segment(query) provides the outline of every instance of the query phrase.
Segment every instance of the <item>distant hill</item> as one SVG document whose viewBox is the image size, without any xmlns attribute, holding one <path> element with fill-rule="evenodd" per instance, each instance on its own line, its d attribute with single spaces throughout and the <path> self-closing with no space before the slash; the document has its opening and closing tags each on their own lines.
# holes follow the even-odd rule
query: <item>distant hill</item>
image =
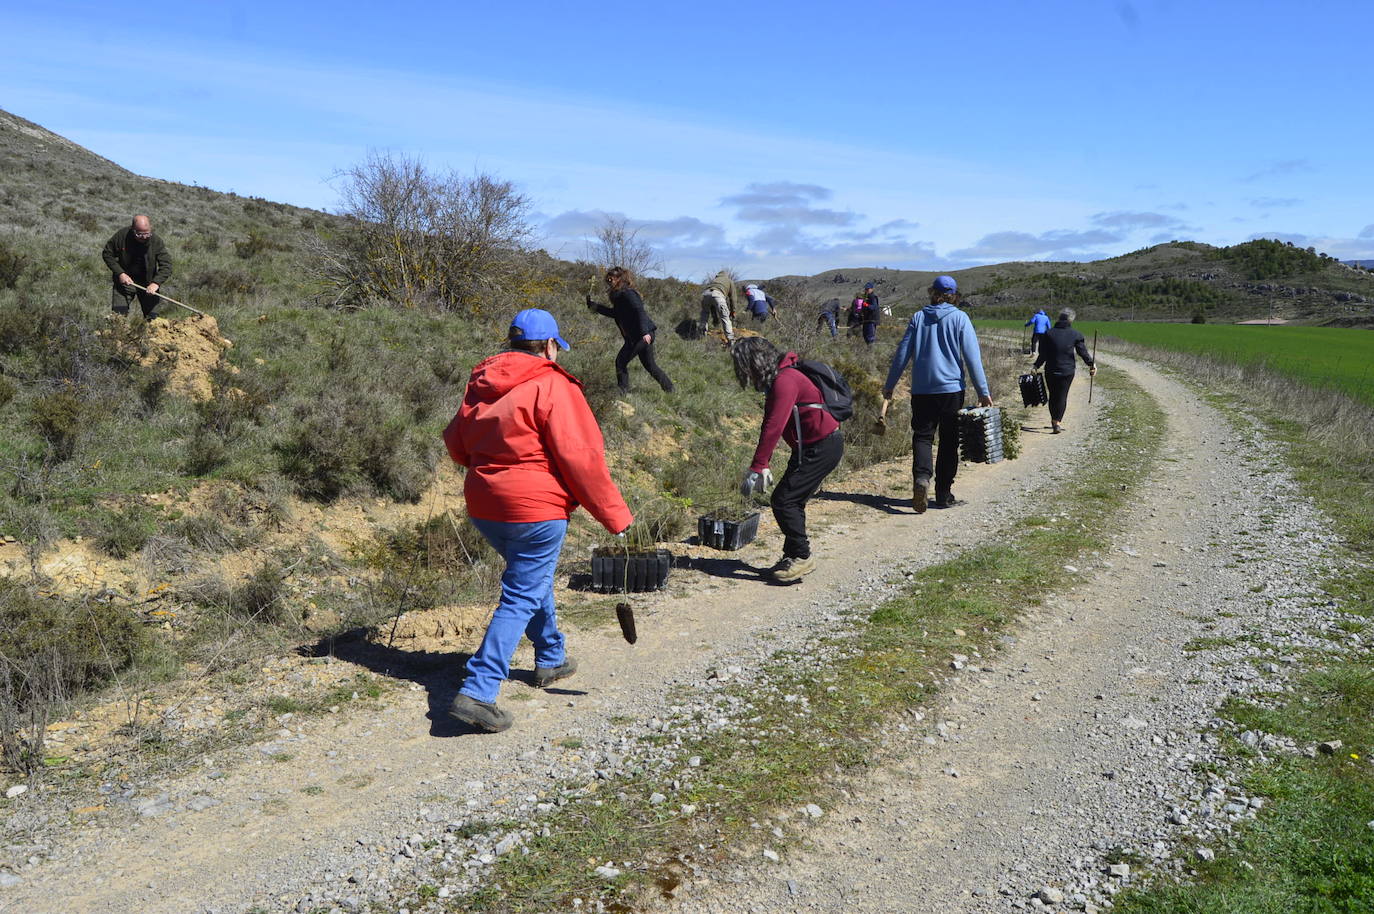
<svg viewBox="0 0 1374 914">
<path fill-rule="evenodd" d="M 1374 270 L 1374 260 L 1349 260 L 1340 262 L 1348 266 L 1358 267 L 1367 270 Z"/>
<path fill-rule="evenodd" d="M 972 313 L 996 317 L 1018 317 L 1042 307 L 1049 312 L 1069 305 L 1083 318 L 1091 319 L 1236 321 L 1272 315 L 1303 323 L 1374 327 L 1374 276 L 1313 251 L 1262 239 L 1230 247 L 1216 247 L 1198 242 L 1175 241 L 1095 262 L 1012 262 L 949 272 L 958 280 Z M 779 277 L 772 282 L 798 287 L 804 300 L 820 302 L 835 296 L 846 302 L 866 282 L 873 281 L 881 297 L 898 315 L 909 314 L 927 301 L 925 290 L 938 272 L 848 267 L 805 277 Z"/>
</svg>

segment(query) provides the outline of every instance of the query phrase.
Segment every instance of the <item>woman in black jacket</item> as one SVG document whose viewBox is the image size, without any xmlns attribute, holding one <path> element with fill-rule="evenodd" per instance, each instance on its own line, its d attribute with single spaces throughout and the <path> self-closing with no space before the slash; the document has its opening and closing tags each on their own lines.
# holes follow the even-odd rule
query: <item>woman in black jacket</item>
<svg viewBox="0 0 1374 914">
<path fill-rule="evenodd" d="M 1071 326 L 1076 314 L 1072 309 L 1066 308 L 1060 312 L 1058 322 L 1041 338 L 1038 356 L 1034 364 L 1035 369 L 1046 365 L 1045 376 L 1053 434 L 1059 434 L 1062 430 L 1061 421 L 1066 410 L 1068 392 L 1073 381 L 1076 369 L 1075 354 L 1088 366 L 1091 375 L 1095 375 L 1097 369 L 1087 347 L 1083 334 Z"/>
<path fill-rule="evenodd" d="M 648 372 L 660 385 L 665 392 L 673 392 L 673 383 L 656 363 L 653 344 L 656 325 L 648 315 L 641 297 L 634 287 L 633 273 L 624 267 L 612 267 L 605 275 L 611 306 L 607 307 L 598 303 L 588 296 L 586 302 L 589 309 L 614 319 L 625 341 L 616 358 L 617 384 L 622 392 L 630 391 L 628 364 L 637 356 Z"/>
</svg>

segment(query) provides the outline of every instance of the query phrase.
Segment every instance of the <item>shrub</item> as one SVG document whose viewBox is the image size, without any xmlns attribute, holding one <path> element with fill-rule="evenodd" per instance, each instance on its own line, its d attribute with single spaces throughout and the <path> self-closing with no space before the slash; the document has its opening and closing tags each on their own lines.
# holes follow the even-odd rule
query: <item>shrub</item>
<svg viewBox="0 0 1374 914">
<path fill-rule="evenodd" d="M 0 375 L 0 408 L 2 408 L 15 397 L 18 391 L 17 386 L 7 377 Z"/>
<path fill-rule="evenodd" d="M 182 468 L 189 476 L 207 476 L 228 462 L 228 450 L 225 439 L 219 432 L 202 426 L 196 429 L 187 447 L 186 458 Z"/>
<path fill-rule="evenodd" d="M 115 558 L 125 559 L 139 551 L 157 530 L 157 514 L 149 508 L 137 504 L 100 512 L 94 522 L 93 536 L 100 549 Z"/>
<path fill-rule="evenodd" d="M 7 579 L 0 579 L 0 737 L 7 762 L 28 771 L 42 765 L 42 735 L 54 707 L 107 683 L 134 665 L 148 647 L 147 635 L 135 616 L 118 606 L 87 601 L 68 601 L 38 595 L 35 591 Z M 30 733 L 27 740 L 20 737 L 21 726 Z"/>
<path fill-rule="evenodd" d="M 29 259 L 15 248 L 12 243 L 0 238 L 0 289 L 11 289 L 15 288 L 29 264 Z"/>
<path fill-rule="evenodd" d="M 204 298 L 230 298 L 235 296 L 251 294 L 258 289 L 258 281 L 251 273 L 244 269 L 208 269 L 190 275 L 183 284 L 188 293 Z"/>
<path fill-rule="evenodd" d="M 60 462 L 69 459 L 73 454 L 88 417 L 84 402 L 72 389 L 65 387 L 35 398 L 30 405 L 29 423 L 46 442 L 54 458 Z"/>
<path fill-rule="evenodd" d="M 387 412 L 377 396 L 364 392 L 331 392 L 318 400 L 297 405 L 294 424 L 276 447 L 283 475 L 290 479 L 303 497 L 330 502 L 346 492 L 372 489 L 402 501 L 417 501 L 433 472 L 435 445 L 419 445 L 403 418 Z"/>
</svg>

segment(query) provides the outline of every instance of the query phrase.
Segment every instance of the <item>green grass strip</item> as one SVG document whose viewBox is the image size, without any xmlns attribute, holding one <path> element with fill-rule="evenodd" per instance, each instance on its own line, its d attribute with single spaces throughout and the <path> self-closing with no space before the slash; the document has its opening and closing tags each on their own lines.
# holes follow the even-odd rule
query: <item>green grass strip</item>
<svg viewBox="0 0 1374 914">
<path fill-rule="evenodd" d="M 1261 815 L 1240 829 L 1234 846 L 1211 861 L 1193 863 L 1198 874 L 1188 883 L 1158 884 L 1118 896 L 1116 910 L 1122 914 L 1341 914 L 1374 911 L 1374 733 L 1374 664 L 1367 653 L 1323 660 L 1319 652 L 1287 693 L 1266 696 L 1268 707 L 1242 699 L 1230 701 L 1222 711 L 1236 726 L 1293 738 L 1300 745 L 1336 739 L 1344 745 L 1332 755 L 1278 757 L 1234 775 L 1250 795 L 1268 799 Z M 1276 414 L 1267 404 L 1248 398 L 1302 487 L 1333 522 L 1353 560 L 1326 589 L 1340 596 L 1345 612 L 1374 615 L 1374 573 L 1368 558 L 1374 551 L 1374 504 L 1366 463 L 1352 459 L 1345 448 L 1325 444 L 1308 432 L 1302 419 Z M 1235 757 L 1246 761 L 1254 752 L 1236 743 Z M 1361 442 L 1347 442 L 1348 446 L 1363 450 Z M 1247 402 L 1243 391 L 1233 392 Z"/>
<path fill-rule="evenodd" d="M 553 834 L 530 841 L 528 855 L 509 854 L 497 860 L 490 885 L 450 903 L 450 910 L 524 912 L 571 909 L 572 899 L 630 902 L 671 868 L 671 859 L 685 854 L 707 859 L 731 846 L 752 844 L 756 824 L 775 812 L 828 796 L 834 770 L 851 772 L 884 760 L 881 736 L 889 719 L 931 698 L 954 653 L 973 655 L 995 649 L 996 637 L 1027 607 L 1064 585 L 1063 565 L 1101 547 L 1132 492 L 1154 464 L 1166 421 L 1157 403 L 1129 379 L 1119 375 L 1103 380 L 1113 394 L 1103 412 L 1104 432 L 1076 478 L 1062 488 L 1061 516 L 1024 518 L 993 542 L 938 565 L 916 571 L 905 592 L 856 618 L 853 635 L 834 637 L 817 652 L 777 654 L 754 686 L 740 686 L 717 696 L 737 725 L 711 730 L 701 720 L 672 722 L 693 734 L 678 749 L 672 770 L 645 772 L 615 784 L 573 786 L 577 795 L 549 824 Z M 596 864 L 635 861 L 620 877 L 606 879 L 593 872 Z M 671 796 L 668 802 L 651 806 L 647 799 L 655 789 Z M 683 803 L 698 807 L 691 817 L 678 814 Z M 821 666 L 814 654 L 840 658 Z M 701 756 L 699 767 L 685 764 L 690 756 Z"/>
</svg>

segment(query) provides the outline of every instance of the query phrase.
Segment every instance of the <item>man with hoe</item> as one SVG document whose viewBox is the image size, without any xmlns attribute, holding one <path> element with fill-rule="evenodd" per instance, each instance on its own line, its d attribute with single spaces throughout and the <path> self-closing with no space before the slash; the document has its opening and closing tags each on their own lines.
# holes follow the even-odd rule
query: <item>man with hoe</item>
<svg viewBox="0 0 1374 914">
<path fill-rule="evenodd" d="M 958 306 L 957 284 L 952 276 L 937 276 L 929 290 L 930 304 L 914 314 L 891 362 L 883 393 L 884 399 L 891 399 L 906 363 L 911 362 L 911 399 L 913 439 L 913 508 L 917 514 L 926 512 L 928 491 L 933 475 L 936 508 L 949 508 L 959 503 L 951 490 L 959 462 L 958 411 L 963 408 L 965 394 L 964 379 L 965 371 L 977 390 L 979 406 L 993 406 L 981 359 L 980 347 L 970 319 Z M 938 430 L 938 455 L 932 467 L 932 446 Z"/>
<path fill-rule="evenodd" d="M 137 296 L 145 322 L 152 319 L 159 300 L 155 293 L 172 276 L 172 262 L 164 242 L 154 232 L 148 215 L 134 215 L 130 227 L 118 230 L 109 240 L 102 251 L 102 258 L 111 272 L 113 283 L 111 308 L 114 313 L 127 315 L 133 301 Z M 134 283 L 147 289 L 142 291 L 134 287 Z"/>
</svg>

